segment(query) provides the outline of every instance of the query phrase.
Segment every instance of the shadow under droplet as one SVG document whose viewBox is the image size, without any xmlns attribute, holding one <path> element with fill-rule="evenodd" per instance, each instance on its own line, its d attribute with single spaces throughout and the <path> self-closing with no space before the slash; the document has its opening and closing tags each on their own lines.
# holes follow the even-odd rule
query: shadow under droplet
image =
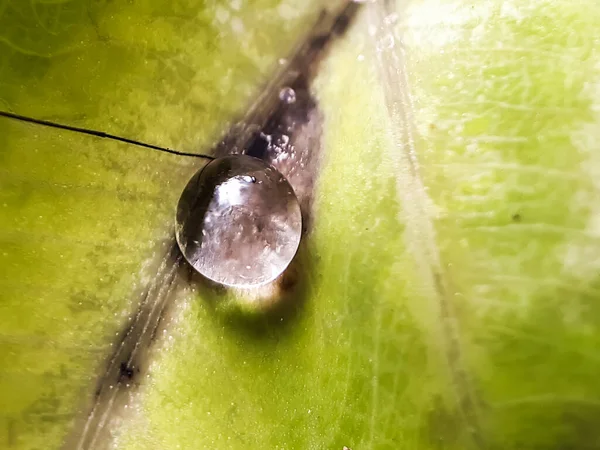
<svg viewBox="0 0 600 450">
<path fill-rule="evenodd" d="M 185 275 L 191 284 L 196 286 L 201 300 L 205 302 L 213 316 L 224 326 L 233 332 L 242 334 L 247 337 L 263 340 L 278 339 L 282 337 L 299 321 L 308 299 L 310 256 L 305 244 L 301 244 L 299 251 L 290 265 L 279 278 L 270 283 L 252 289 L 237 289 L 227 288 L 211 281 L 196 272 L 187 264 L 182 265 Z"/>
</svg>

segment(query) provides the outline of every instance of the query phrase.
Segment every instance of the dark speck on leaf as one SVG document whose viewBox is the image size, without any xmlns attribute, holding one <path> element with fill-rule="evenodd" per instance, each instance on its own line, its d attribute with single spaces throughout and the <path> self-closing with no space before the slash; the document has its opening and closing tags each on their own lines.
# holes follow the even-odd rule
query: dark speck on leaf
<svg viewBox="0 0 600 450">
<path fill-rule="evenodd" d="M 518 213 L 517 213 L 512 216 L 512 220 L 515 222 L 520 222 L 522 218 L 520 214 Z"/>
<path fill-rule="evenodd" d="M 311 45 L 313 49 L 322 49 L 326 45 L 329 40 L 329 35 L 321 35 L 313 38 L 312 42 L 311 40 Z"/>
<path fill-rule="evenodd" d="M 133 378 L 134 374 L 134 370 L 131 366 L 127 365 L 124 361 L 120 365 L 119 374 L 119 378 L 120 380 L 127 379 L 125 380 L 130 380 Z"/>
</svg>

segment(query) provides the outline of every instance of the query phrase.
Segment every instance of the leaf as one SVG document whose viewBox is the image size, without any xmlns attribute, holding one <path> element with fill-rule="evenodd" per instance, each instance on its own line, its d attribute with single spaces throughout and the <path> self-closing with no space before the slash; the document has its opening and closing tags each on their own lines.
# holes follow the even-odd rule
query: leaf
<svg viewBox="0 0 600 450">
<path fill-rule="evenodd" d="M 148 375 L 113 430 L 118 448 L 412 448 L 591 449 L 600 447 L 596 426 L 600 402 L 597 384 L 600 313 L 598 309 L 597 150 L 598 6 L 593 2 L 535 0 L 527 5 L 509 1 L 416 1 L 368 5 L 366 12 L 333 51 L 313 87 L 325 118 L 323 159 L 318 181 L 314 228 L 301 257 L 303 305 L 280 326 L 213 308 L 198 292 L 184 292 L 148 369 Z M 2 229 L 13 233 L 3 263 L 0 364 L 2 394 L 22 392 L 6 401 L 7 439 L 25 448 L 60 441 L 66 426 L 57 413 L 72 413 L 78 393 L 88 391 L 95 365 L 109 350 L 104 343 L 120 324 L 109 316 L 127 310 L 139 265 L 167 234 L 168 215 L 181 185 L 164 188 L 164 181 L 189 176 L 194 168 L 176 160 L 147 154 L 124 156 L 121 147 L 97 144 L 86 152 L 72 150 L 92 145 L 76 136 L 28 136 L 30 128 L 2 122 L 2 183 L 17 173 L 21 178 L 2 190 L 9 213 L 2 216 Z M 177 141 L 178 131 L 193 129 L 196 122 L 154 125 L 158 112 L 151 104 L 157 79 L 141 83 L 141 57 L 124 76 L 121 61 L 105 72 L 140 89 L 106 93 L 106 109 L 73 93 L 72 105 L 89 107 L 89 124 L 109 126 L 106 113 L 128 98 L 112 116 L 130 119 L 119 131 L 180 148 L 208 142 L 214 132 L 244 100 L 237 97 L 215 121 L 211 133 Z M 49 85 L 66 89 L 63 80 L 79 67 L 75 57 L 54 63 L 62 79 L 49 70 L 35 88 L 5 100 L 13 108 L 29 105 L 32 114 L 53 114 Z M 65 295 L 74 287 L 99 296 L 86 317 L 69 312 Z M 128 34 L 124 11 L 122 21 L 109 21 L 121 50 L 134 57 L 136 37 Z M 194 55 L 165 23 L 153 45 L 168 45 L 172 54 Z M 94 203 L 77 187 L 50 197 L 48 182 L 95 183 Z M 114 193 L 117 189 L 155 194 L 127 202 Z M 198 101 L 209 111 L 221 103 L 214 92 Z M 47 415 L 54 419 L 43 434 L 32 434 Z M 256 78 L 240 69 L 239 77 L 250 90 Z M 168 117 L 188 117 L 174 101 Z M 54 284 L 41 311 L 38 294 Z M 139 20 L 148 4 L 137 3 L 135 17 Z M 271 60 L 283 54 L 271 40 Z M 213 58 L 237 68 L 222 52 Z M 99 93 L 114 85 L 98 78 Z M 42 373 L 17 390 L 35 369 Z M 206 17 L 220 17 L 215 9 L 206 8 Z M 50 244 L 51 233 L 66 245 Z M 158 98 L 168 104 L 169 87 Z M 262 333 L 249 333 L 248 320 Z M 58 346 L 50 358 L 48 341 Z M 67 251 L 65 264 L 54 256 Z M 87 237 L 87 246 L 73 246 Z"/>
<path fill-rule="evenodd" d="M 76 135 L 2 120 L 0 124 L 0 237 L 0 395 L 1 399 L 0 446 L 12 448 L 59 448 L 79 411 L 86 410 L 113 344 L 156 268 L 163 243 L 170 235 L 177 197 L 198 165 L 193 162 Z M 208 144 L 257 89 L 264 73 L 291 44 L 315 9 L 308 4 L 299 10 L 285 3 L 256 2 L 257 11 L 245 6 L 241 10 L 215 3 L 199 9 L 196 2 L 33 2 L 3 1 L 0 10 L 0 105 L 19 113 L 97 129 L 191 151 Z M 274 13 L 278 7 L 292 12 L 284 23 Z M 220 23 L 224 14 L 232 17 L 224 26 Z M 268 32 L 251 24 L 261 22 Z M 246 39 L 239 44 L 240 32 Z"/>
</svg>

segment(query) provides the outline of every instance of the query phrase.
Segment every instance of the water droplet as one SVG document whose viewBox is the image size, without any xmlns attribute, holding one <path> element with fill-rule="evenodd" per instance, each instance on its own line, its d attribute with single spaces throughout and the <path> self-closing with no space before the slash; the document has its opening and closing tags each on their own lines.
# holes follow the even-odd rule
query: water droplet
<svg viewBox="0 0 600 450">
<path fill-rule="evenodd" d="M 377 50 L 379 51 L 383 51 L 391 49 L 395 46 L 395 40 L 393 35 L 391 34 L 387 34 L 381 38 L 377 43 Z"/>
<path fill-rule="evenodd" d="M 263 134 L 265 133 L 260 132 L 260 137 L 266 141 L 269 146 L 272 142 L 272 136 L 268 134 Z"/>
<path fill-rule="evenodd" d="M 289 87 L 285 87 L 280 90 L 279 96 L 280 100 L 288 104 L 293 104 L 296 100 L 296 95 L 295 90 Z"/>
<path fill-rule="evenodd" d="M 384 18 L 384 23 L 387 25 L 391 25 L 395 24 L 398 21 L 399 17 L 397 13 L 392 13 L 390 14 Z"/>
<path fill-rule="evenodd" d="M 212 161 L 194 175 L 185 188 L 178 204 L 176 222 L 176 238 L 184 257 L 200 274 L 213 281 L 227 286 L 248 287 L 257 286 L 274 280 L 285 270 L 295 255 L 301 238 L 302 220 L 299 203 L 290 184 L 276 169 L 259 159 L 244 155 L 231 155 Z"/>
</svg>

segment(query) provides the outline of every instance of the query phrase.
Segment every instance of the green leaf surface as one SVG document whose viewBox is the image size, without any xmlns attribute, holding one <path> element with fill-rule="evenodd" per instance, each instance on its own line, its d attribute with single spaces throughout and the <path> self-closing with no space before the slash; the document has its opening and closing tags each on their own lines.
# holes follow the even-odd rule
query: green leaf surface
<svg viewBox="0 0 600 450">
<path fill-rule="evenodd" d="M 176 201 L 188 178 L 198 169 L 198 162 L 2 119 L 0 134 L 0 448 L 59 448 L 78 410 L 88 407 L 97 379 L 128 316 L 133 312 L 135 298 L 156 271 L 156 256 L 171 232 Z M 244 106 L 282 53 L 287 51 L 316 9 L 311 6 L 293 7 L 291 2 L 255 2 L 251 5 L 188 1 L 164 2 L 33 1 L 7 0 L 0 3 L 0 105 L 15 112 L 96 129 L 193 152 L 210 144 Z M 287 12 L 287 21 L 279 16 Z"/>
<path fill-rule="evenodd" d="M 204 289 L 184 289 L 152 356 L 147 375 L 112 428 L 111 446 L 130 449 L 179 448 L 236 449 L 482 449 L 555 450 L 600 448 L 599 418 L 600 270 L 598 104 L 600 9 L 596 1 L 416 0 L 370 4 L 324 62 L 313 88 L 324 116 L 323 154 L 317 186 L 314 226 L 299 257 L 302 304 L 279 324 L 212 306 Z M 156 256 L 169 235 L 176 196 L 197 167 L 189 161 L 2 120 L 0 124 L 0 407 L 0 442 L 11 448 L 58 448 L 84 399 L 92 396 L 96 378 L 139 292 L 156 270 Z M 312 17 L 312 6 L 292 7 L 292 2 L 207 2 L 146 0 L 127 3 L 67 1 L 27 2 L 5 0 L 0 6 L 0 104 L 15 111 L 97 128 L 189 151 L 207 147 L 239 112 Z"/>
</svg>

